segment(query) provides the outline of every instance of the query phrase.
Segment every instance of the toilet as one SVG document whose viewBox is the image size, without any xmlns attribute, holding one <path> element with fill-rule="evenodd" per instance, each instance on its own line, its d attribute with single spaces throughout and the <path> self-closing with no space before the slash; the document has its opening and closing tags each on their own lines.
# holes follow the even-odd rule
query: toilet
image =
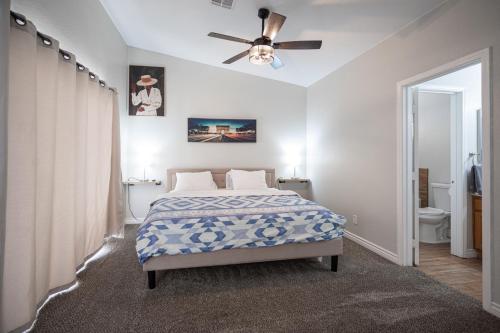
<svg viewBox="0 0 500 333">
<path fill-rule="evenodd" d="M 430 185 L 434 198 L 434 207 L 419 208 L 419 236 L 420 242 L 433 244 L 440 243 L 450 243 L 450 234 L 451 198 L 449 193 L 450 185 L 441 183 L 431 183 Z"/>
</svg>

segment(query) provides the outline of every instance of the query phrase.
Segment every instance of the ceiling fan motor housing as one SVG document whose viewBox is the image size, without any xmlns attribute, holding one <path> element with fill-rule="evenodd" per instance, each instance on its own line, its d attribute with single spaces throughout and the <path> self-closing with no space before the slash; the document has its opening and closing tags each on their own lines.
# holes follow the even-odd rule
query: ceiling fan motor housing
<svg viewBox="0 0 500 333">
<path fill-rule="evenodd" d="M 262 19 L 263 20 L 267 19 L 269 17 L 270 11 L 266 8 L 260 8 L 258 11 L 258 17 Z"/>
<path fill-rule="evenodd" d="M 263 36 L 254 40 L 253 46 L 254 45 L 268 45 L 270 46 L 272 42 L 271 39 L 268 38 L 264 36 Z"/>
</svg>

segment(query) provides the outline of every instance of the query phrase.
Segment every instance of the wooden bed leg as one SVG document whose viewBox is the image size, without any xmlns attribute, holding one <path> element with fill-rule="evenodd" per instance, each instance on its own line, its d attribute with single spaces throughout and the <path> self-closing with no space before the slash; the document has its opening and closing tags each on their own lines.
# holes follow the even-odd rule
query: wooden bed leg
<svg viewBox="0 0 500 333">
<path fill-rule="evenodd" d="M 338 264 L 338 257 L 336 254 L 335 256 L 331 256 L 331 271 L 333 272 L 337 272 Z"/>
<path fill-rule="evenodd" d="M 156 286 L 156 276 L 155 271 L 147 271 L 148 277 L 148 285 L 149 289 L 154 289 Z"/>
</svg>

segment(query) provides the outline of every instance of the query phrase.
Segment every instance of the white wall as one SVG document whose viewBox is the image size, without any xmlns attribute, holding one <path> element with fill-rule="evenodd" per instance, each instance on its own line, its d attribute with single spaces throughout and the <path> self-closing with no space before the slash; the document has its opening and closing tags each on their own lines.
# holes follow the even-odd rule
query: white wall
<svg viewBox="0 0 500 333">
<path fill-rule="evenodd" d="M 166 117 L 142 117 L 132 116 L 127 118 L 128 136 L 128 152 L 127 156 L 128 170 L 126 177 L 142 177 L 143 171 L 140 158 L 145 152 L 151 154 L 152 165 L 147 169 L 147 178 L 165 180 L 166 168 L 193 167 L 263 167 L 276 168 L 276 176 L 292 176 L 293 170 L 287 164 L 288 155 L 296 152 L 300 156 L 301 164 L 297 170 L 298 175 L 305 176 L 306 106 L 306 89 L 299 86 L 258 77 L 135 48 L 129 48 L 129 64 L 162 66 L 166 67 Z M 187 143 L 187 117 L 240 118 L 257 119 L 257 143 Z M 144 213 L 148 199 L 141 199 L 141 195 L 132 195 L 134 212 L 140 215 Z M 146 192 L 155 192 L 152 190 L 142 189 Z M 142 190 L 134 189 L 136 193 Z"/>
<path fill-rule="evenodd" d="M 37 30 L 59 40 L 61 48 L 75 54 L 77 61 L 83 64 L 105 81 L 110 86 L 118 89 L 119 97 L 119 106 L 121 114 L 122 138 L 126 139 L 126 128 L 124 124 L 126 110 L 127 54 L 127 47 L 123 39 L 99 1 L 100 0 L 12 0 L 11 9 L 24 15 L 35 24 Z M 125 162 L 126 150 L 125 139 L 122 144 L 122 161 Z M 126 167 L 125 163 L 121 164 Z"/>
<path fill-rule="evenodd" d="M 430 183 L 449 183 L 451 180 L 451 141 L 451 100 L 449 94 L 420 92 L 418 98 L 418 128 L 419 132 L 418 139 L 418 151 L 419 167 L 429 169 L 429 206 L 436 207 L 433 193 Z"/>
<path fill-rule="evenodd" d="M 469 157 L 469 152 L 477 153 L 477 132 L 476 111 L 481 108 L 481 64 L 476 64 L 447 75 L 431 80 L 418 86 L 422 89 L 440 89 L 445 90 L 447 89 L 463 91 L 464 106 L 463 115 L 463 143 L 465 168 L 468 170 L 472 165 L 472 161 Z"/>
<path fill-rule="evenodd" d="M 392 252 L 397 252 L 396 194 L 397 94 L 397 82 L 485 48 L 492 47 L 492 70 L 493 142 L 500 142 L 500 19 L 500 1 L 492 0 L 450 0 L 438 9 L 425 16 L 356 59 L 308 88 L 307 132 L 308 136 L 307 155 L 307 169 L 313 185 L 313 194 L 319 202 L 350 218 L 354 213 L 359 215 L 359 225 L 347 223 L 348 230 Z M 493 220 L 494 230 L 493 277 L 493 300 L 500 304 L 500 205 L 495 197 L 500 195 L 500 177 L 494 177 L 492 205 L 494 209 Z M 493 144 L 493 166 L 495 174 L 500 174 L 500 145 Z"/>
</svg>

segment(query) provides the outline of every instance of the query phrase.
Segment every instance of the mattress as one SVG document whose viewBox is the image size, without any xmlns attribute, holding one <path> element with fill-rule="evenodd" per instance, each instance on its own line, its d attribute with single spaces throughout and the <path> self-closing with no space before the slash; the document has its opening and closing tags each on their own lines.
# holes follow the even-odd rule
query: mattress
<svg viewBox="0 0 500 333">
<path fill-rule="evenodd" d="M 171 192 L 164 194 L 152 203 L 149 213 L 137 231 L 136 248 L 139 261 L 143 265 L 149 258 L 165 255 L 182 255 L 218 251 L 239 248 L 250 248 L 269 247 L 293 243 L 308 243 L 329 240 L 342 237 L 346 220 L 345 218 L 314 202 L 304 199 L 292 191 L 282 191 L 275 189 L 266 189 L 262 190 L 226 190 Z"/>
</svg>

